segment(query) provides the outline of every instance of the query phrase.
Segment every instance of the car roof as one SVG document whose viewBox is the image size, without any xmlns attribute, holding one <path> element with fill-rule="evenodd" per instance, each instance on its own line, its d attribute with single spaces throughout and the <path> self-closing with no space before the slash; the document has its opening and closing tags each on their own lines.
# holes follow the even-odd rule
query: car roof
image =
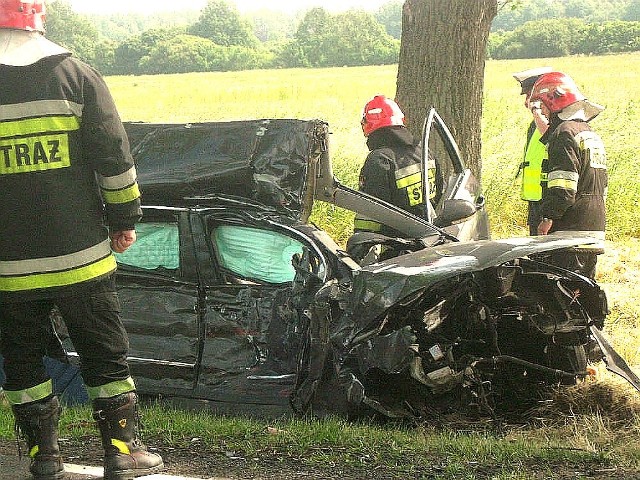
<svg viewBox="0 0 640 480">
<path fill-rule="evenodd" d="M 186 198 L 205 197 L 220 194 L 246 198 L 258 203 L 275 208 L 279 213 L 305 222 L 311 212 L 313 194 L 308 187 L 309 167 L 326 149 L 328 125 L 320 120 L 278 119 L 260 119 L 222 122 L 166 123 L 123 122 L 129 139 L 145 204 L 182 204 Z"/>
</svg>

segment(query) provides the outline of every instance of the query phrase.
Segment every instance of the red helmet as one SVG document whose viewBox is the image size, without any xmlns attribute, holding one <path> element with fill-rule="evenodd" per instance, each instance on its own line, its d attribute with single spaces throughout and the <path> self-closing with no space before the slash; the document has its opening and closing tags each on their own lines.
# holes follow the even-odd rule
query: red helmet
<svg viewBox="0 0 640 480">
<path fill-rule="evenodd" d="M 540 101 L 553 113 L 558 113 L 568 106 L 580 101 L 585 100 L 585 96 L 580 92 L 577 86 L 571 77 L 561 72 L 551 72 L 540 76 L 534 85 L 529 100 L 531 102 L 536 101 Z"/>
<path fill-rule="evenodd" d="M 396 103 L 392 100 L 388 99 L 383 95 L 376 95 L 365 105 L 361 122 L 363 130 L 365 136 L 378 129 L 383 127 L 394 126 L 404 126 L 404 114 Z"/>
<path fill-rule="evenodd" d="M 44 29 L 45 9 L 44 0 L 0 0 L 0 28 L 14 29 L 32 31 L 38 31 L 44 33 Z"/>
</svg>

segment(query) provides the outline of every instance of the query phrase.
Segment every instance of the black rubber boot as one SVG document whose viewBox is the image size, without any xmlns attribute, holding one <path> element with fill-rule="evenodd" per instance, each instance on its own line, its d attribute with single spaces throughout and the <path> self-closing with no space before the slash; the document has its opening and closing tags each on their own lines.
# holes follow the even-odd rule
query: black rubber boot
<svg viewBox="0 0 640 480">
<path fill-rule="evenodd" d="M 52 396 L 45 400 L 27 404 L 12 405 L 12 409 L 16 420 L 16 426 L 18 430 L 26 440 L 31 458 L 30 472 L 35 480 L 60 480 L 65 478 L 64 467 L 58 444 L 58 426 L 61 409 L 57 396 Z"/>
<path fill-rule="evenodd" d="M 137 396 L 134 391 L 109 398 L 100 398 L 93 401 L 93 417 L 99 428 L 105 453 L 104 464 L 104 480 L 130 480 L 136 477 L 151 474 L 157 472 L 163 468 L 163 461 L 159 455 L 148 452 L 146 447 L 139 438 L 138 429 Z"/>
</svg>

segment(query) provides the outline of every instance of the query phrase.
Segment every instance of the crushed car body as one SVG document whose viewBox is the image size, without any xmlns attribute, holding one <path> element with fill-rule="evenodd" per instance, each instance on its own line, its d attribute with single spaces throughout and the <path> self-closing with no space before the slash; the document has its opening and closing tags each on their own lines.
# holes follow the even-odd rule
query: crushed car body
<svg viewBox="0 0 640 480">
<path fill-rule="evenodd" d="M 206 403 L 221 411 L 272 414 L 284 413 L 366 415 L 418 419 L 453 411 L 494 415 L 537 396 L 548 386 L 573 383 L 586 376 L 587 362 L 616 352 L 597 340 L 608 312 L 605 294 L 594 281 L 544 263 L 544 252 L 595 242 L 592 238 L 555 236 L 491 240 L 481 187 L 463 163 L 449 131 L 434 110 L 425 123 L 425 161 L 437 164 L 440 182 L 427 219 L 415 217 L 394 206 L 342 185 L 333 175 L 329 152 L 329 126 L 321 120 L 272 119 L 184 124 L 126 123 L 143 195 L 144 220 L 137 226 L 138 241 L 118 259 L 117 281 L 124 322 L 130 336 L 129 363 L 140 394 Z M 389 238 L 374 234 L 355 234 L 344 249 L 308 219 L 317 200 L 365 214 L 403 233 L 403 238 Z M 612 362 L 637 388 L 640 383 L 619 355 Z"/>
</svg>

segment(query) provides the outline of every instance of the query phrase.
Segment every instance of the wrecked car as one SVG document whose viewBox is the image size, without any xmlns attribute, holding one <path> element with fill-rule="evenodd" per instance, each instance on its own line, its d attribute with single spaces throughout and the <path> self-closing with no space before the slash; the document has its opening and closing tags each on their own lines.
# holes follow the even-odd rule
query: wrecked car
<svg viewBox="0 0 640 480">
<path fill-rule="evenodd" d="M 367 415 L 417 419 L 452 411 L 495 415 L 520 401 L 537 397 L 547 386 L 573 383 L 585 377 L 588 357 L 605 358 L 633 383 L 638 380 L 601 335 L 608 308 L 604 292 L 591 280 L 546 264 L 540 256 L 551 250 L 578 247 L 595 239 L 557 236 L 491 240 L 481 188 L 461 158 L 451 134 L 435 111 L 430 112 L 424 128 L 424 171 L 435 163 L 439 185 L 427 218 L 419 218 L 382 201 L 342 185 L 332 173 L 329 148 L 329 126 L 321 120 L 272 119 L 184 124 L 126 123 L 142 191 L 144 218 L 137 227 L 138 241 L 118 258 L 117 282 L 125 325 L 130 335 L 129 363 L 140 394 L 202 402 L 223 412 Z M 315 202 L 324 201 L 380 221 L 403 233 L 402 239 L 368 233 L 354 234 L 344 249 L 308 220 Z M 374 253 L 385 250 L 385 260 Z"/>
</svg>

